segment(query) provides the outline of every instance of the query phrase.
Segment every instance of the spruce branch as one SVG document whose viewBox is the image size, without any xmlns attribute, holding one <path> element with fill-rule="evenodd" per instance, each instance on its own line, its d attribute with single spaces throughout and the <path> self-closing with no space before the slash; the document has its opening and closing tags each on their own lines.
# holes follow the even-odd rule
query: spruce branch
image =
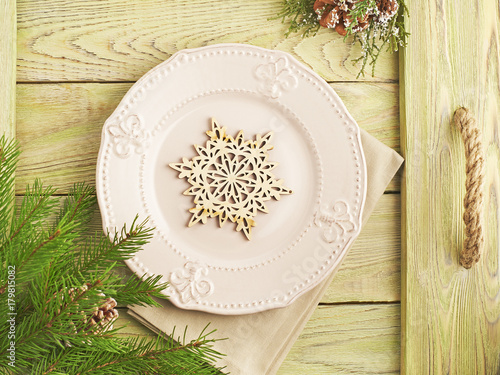
<svg viewBox="0 0 500 375">
<path fill-rule="evenodd" d="M 129 259 L 152 238 L 153 229 L 147 227 L 147 220 L 137 224 L 138 216 L 136 216 L 129 229 L 125 225 L 120 232 L 115 234 L 111 242 L 107 236 L 95 236 L 87 240 L 75 258 L 75 266 L 77 271 L 86 277 L 94 273 L 101 268 L 105 267 L 112 263 L 120 262 Z"/>
<path fill-rule="evenodd" d="M 88 229 L 87 226 L 93 214 L 94 208 L 97 204 L 97 200 L 95 194 L 95 188 L 81 183 L 77 183 L 71 188 L 58 217 L 59 226 L 71 221 L 74 225 L 73 230 L 84 230 Z"/>
<path fill-rule="evenodd" d="M 154 298 L 164 299 L 168 297 L 163 293 L 168 286 L 167 282 L 161 283 L 161 275 L 139 278 L 133 274 L 125 284 L 121 285 L 117 288 L 116 293 L 113 297 L 115 298 L 125 305 L 138 305 L 142 306 L 146 305 L 157 306 L 161 306 Z M 130 292 L 134 290 L 134 294 Z"/>
<path fill-rule="evenodd" d="M 62 255 L 69 256 L 71 252 L 75 250 L 85 230 L 85 225 L 87 224 L 96 202 L 92 189 L 82 185 L 77 185 L 71 190 L 70 195 L 63 207 L 55 224 L 48 229 L 47 219 L 52 217 L 58 201 L 52 196 L 55 191 L 51 187 L 45 188 L 39 181 L 35 181 L 34 185 L 28 188 L 19 211 L 18 217 L 14 220 L 12 234 L 4 243 L 0 245 L 6 255 L 5 262 L 16 267 L 16 283 L 21 284 L 26 283 L 37 275 L 39 271 L 49 265 L 51 261 Z M 3 271 L 0 275 L 0 292 L 5 285 L 7 273 Z"/>
<path fill-rule="evenodd" d="M 16 240 L 17 236 L 22 235 L 23 230 L 38 230 L 38 224 L 41 220 L 45 219 L 48 214 L 52 212 L 53 207 L 58 203 L 52 196 L 56 190 L 50 187 L 44 188 L 40 180 L 36 179 L 32 187 L 28 185 L 22 203 L 18 212 L 16 212 L 16 217 L 12 225 L 12 231 L 8 240 L 8 242 L 12 242 Z"/>
<path fill-rule="evenodd" d="M 138 372 L 156 374 L 220 374 L 220 369 L 210 366 L 208 363 L 221 357 L 220 353 L 210 348 L 215 340 L 207 338 L 215 331 L 205 333 L 206 327 L 198 338 L 187 342 L 185 338 L 174 340 L 175 332 L 168 336 L 160 336 L 155 340 L 151 341 L 145 338 L 130 338 L 122 341 L 125 352 L 111 360 L 83 364 L 76 374 L 108 374 L 112 372 L 124 371 L 133 375 Z M 168 361 L 163 360 L 168 357 Z"/>
<path fill-rule="evenodd" d="M 215 340 L 208 338 L 214 331 L 208 333 L 204 330 L 197 339 L 188 342 L 179 338 L 174 341 L 175 332 L 168 336 L 159 336 L 153 340 L 146 338 L 134 337 L 116 340 L 117 344 L 112 353 L 109 349 L 106 340 L 96 339 L 91 346 L 87 345 L 76 345 L 65 349 L 59 354 L 53 353 L 37 364 L 38 374 L 51 374 L 66 373 L 68 367 L 72 365 L 71 370 L 71 375 L 96 374 L 107 374 L 118 372 L 125 374 L 220 374 L 220 368 L 212 367 L 209 363 L 222 356 L 221 354 L 211 348 Z M 85 361 L 77 361 L 76 356 L 84 356 Z M 75 361 L 79 364 L 74 366 Z"/>
<path fill-rule="evenodd" d="M 98 288 L 101 282 L 97 279 L 94 283 L 83 289 L 78 290 L 73 297 L 71 294 L 71 289 L 65 286 L 51 297 L 45 304 L 35 303 L 34 311 L 28 316 L 21 320 L 17 328 L 18 333 L 16 343 L 17 347 L 29 348 L 34 346 L 39 348 L 39 353 L 47 354 L 60 345 L 60 341 L 47 338 L 54 338 L 59 339 L 68 332 L 74 332 L 72 336 L 65 338 L 74 342 L 81 342 L 92 338 L 87 331 L 83 330 L 87 322 L 81 318 L 93 310 L 96 304 L 102 301 L 102 297 L 98 295 Z M 17 360 L 23 361 L 28 361 L 33 358 L 31 352 L 23 351 L 18 351 Z M 6 347 L 0 347 L 0 356 L 6 356 Z M 36 292 L 32 285 L 30 292 L 35 294 Z M 38 346 L 40 342 L 44 342 L 44 346 Z M 61 283 L 65 284 L 68 282 L 62 279 Z M 69 284 L 73 284 L 75 280 L 71 280 Z"/>
<path fill-rule="evenodd" d="M 122 304 L 158 305 L 153 297 L 166 298 L 163 293 L 167 286 L 159 276 L 139 278 L 134 275 L 126 281 L 114 271 L 124 260 L 129 259 L 152 238 L 152 229 L 147 227 L 147 221 L 139 222 L 137 217 L 130 226 L 125 226 L 111 237 L 99 232 L 88 240 L 89 222 L 96 206 L 95 189 L 83 184 L 75 184 L 61 209 L 51 187 L 45 187 L 37 180 L 27 188 L 23 202 L 12 216 L 14 206 L 13 179 L 18 152 L 17 145 L 0 138 L 0 226 L 6 230 L 0 234 L 0 315 L 5 316 L 12 311 L 6 300 L 15 297 L 16 359 L 15 367 L 9 366 L 7 356 L 10 344 L 8 336 L 10 325 L 6 319 L 0 321 L 0 373 L 23 374 L 108 374 L 116 370 L 126 374 L 161 374 L 165 373 L 192 374 L 220 374 L 212 362 L 221 355 L 210 347 L 216 340 L 203 336 L 191 342 L 178 342 L 161 334 L 152 342 L 148 339 L 122 338 L 116 334 L 124 326 L 112 327 L 113 320 L 117 315 L 116 311 L 109 311 L 117 304 L 109 298 L 115 296 Z M 102 308 L 111 313 L 106 320 L 98 320 L 97 310 Z M 15 269 L 15 285 L 11 286 L 8 269 Z"/>
<path fill-rule="evenodd" d="M 47 265 L 53 257 L 60 253 L 66 252 L 71 245 L 73 235 L 68 235 L 69 228 L 56 228 L 50 232 L 42 231 L 39 234 L 34 232 L 29 235 L 33 236 L 24 240 L 21 244 L 20 241 L 7 243 L 7 253 L 6 262 L 10 265 L 15 265 L 16 271 L 16 282 L 18 285 L 23 284 L 35 277 L 39 270 Z M 4 290 L 7 284 L 7 279 L 4 271 L 2 274 L 2 286 L 0 290 Z"/>
<path fill-rule="evenodd" d="M 14 195 L 14 173 L 17 165 L 19 154 L 19 149 L 17 143 L 13 140 L 8 141 L 3 134 L 0 138 L 0 245 L 5 241 L 5 237 L 9 237 L 10 228 L 12 217 L 12 212 L 14 208 L 12 198 Z M 1 257 L 2 251 L 0 247 L 0 261 L 4 261 Z"/>
</svg>

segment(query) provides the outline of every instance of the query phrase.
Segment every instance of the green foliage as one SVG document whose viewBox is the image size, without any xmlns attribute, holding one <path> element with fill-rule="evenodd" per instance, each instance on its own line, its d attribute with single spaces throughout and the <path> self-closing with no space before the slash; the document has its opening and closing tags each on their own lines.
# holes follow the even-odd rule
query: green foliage
<svg viewBox="0 0 500 375">
<path fill-rule="evenodd" d="M 373 77 L 375 74 L 376 63 L 381 52 L 385 49 L 386 51 L 395 52 L 399 50 L 399 47 L 405 47 L 407 44 L 407 39 L 410 34 L 406 32 L 404 27 L 403 16 L 409 16 L 407 8 L 403 0 L 398 0 L 399 6 L 399 16 L 392 17 L 387 25 L 380 25 L 372 20 L 369 26 L 365 31 L 358 33 L 352 33 L 352 29 L 357 23 L 357 17 L 355 12 L 353 15 L 355 21 L 350 25 L 347 36 L 354 35 L 354 41 L 359 43 L 361 47 L 362 53 L 360 57 L 354 60 L 354 63 L 361 62 L 361 67 L 357 77 L 364 74 L 368 64 L 371 68 Z M 362 14 L 362 8 L 355 7 L 354 12 L 358 11 Z M 364 0 L 368 3 L 375 0 Z M 362 4 L 363 2 L 357 3 Z"/>
<path fill-rule="evenodd" d="M 202 333 L 197 339 L 189 342 L 182 338 L 174 339 L 168 336 L 160 336 L 155 340 L 119 337 L 116 333 L 122 328 L 112 328 L 110 323 L 101 330 L 89 324 L 93 312 L 110 296 L 123 304 L 158 305 L 153 297 L 166 298 L 163 293 L 167 286 L 156 276 L 141 279 L 134 275 L 126 280 L 113 271 L 123 266 L 123 261 L 130 258 L 151 239 L 152 233 L 146 222 L 134 221 L 111 238 L 100 233 L 89 236 L 89 223 L 97 205 L 94 189 L 83 184 L 75 185 L 61 207 L 59 196 L 54 196 L 55 190 L 44 186 L 37 179 L 32 186 L 28 186 L 21 205 L 14 211 L 14 173 L 19 152 L 16 144 L 1 137 L 0 145 L 0 373 L 23 374 L 109 374 L 116 372 L 128 374 L 221 374 L 213 365 L 213 361 L 222 355 L 211 348 L 215 340 L 208 337 L 214 332 Z M 7 356 L 13 352 L 11 342 L 15 342 L 15 363 Z M 9 319 L 14 319 L 15 324 L 10 324 Z"/>
<path fill-rule="evenodd" d="M 207 363 L 200 363 L 200 356 L 210 359 L 218 358 L 219 354 L 206 347 L 207 343 L 211 341 L 206 337 L 213 332 L 203 333 L 195 340 L 187 342 L 182 338 L 173 339 L 169 336 L 161 337 L 151 341 L 144 338 L 130 338 L 113 340 L 116 346 L 110 351 L 107 346 L 103 346 L 101 341 L 93 345 L 88 345 L 84 348 L 80 349 L 72 347 L 60 352 L 54 352 L 46 359 L 37 363 L 37 371 L 41 374 L 49 373 L 54 363 L 63 368 L 72 366 L 72 374 L 100 374 L 104 375 L 116 373 L 124 374 L 213 374 L 216 370 Z M 82 361 L 80 356 L 84 356 L 87 360 Z"/>
<path fill-rule="evenodd" d="M 3 135 L 0 139 L 0 239 L 0 243 L 4 243 L 9 232 L 13 206 L 11 197 L 14 192 L 14 173 L 18 158 L 19 152 L 17 145 L 14 141 L 8 142 Z M 0 261 L 2 261 L 2 253 L 0 250 Z"/>
<path fill-rule="evenodd" d="M 354 43 L 359 43 L 362 52 L 360 57 L 353 60 L 354 64 L 361 62 L 361 67 L 357 77 L 364 76 L 367 67 L 371 65 L 371 70 L 372 76 L 374 76 L 376 63 L 380 55 L 383 50 L 394 52 L 398 51 L 399 47 L 404 47 L 409 34 L 404 27 L 403 16 L 408 16 L 408 10 L 405 4 L 404 0 L 398 0 L 399 8 L 399 14 L 393 17 L 386 23 L 381 24 L 371 19 L 368 28 L 362 31 L 355 31 L 358 24 L 358 19 L 362 19 L 367 12 L 376 8 L 376 0 L 359 0 L 349 12 L 349 16 L 352 21 L 346 29 L 348 34 L 343 38 L 345 42 L 352 34 Z M 302 31 L 302 37 L 307 37 L 311 35 L 316 35 L 320 28 L 318 16 L 313 9 L 314 0 L 283 0 L 283 7 L 277 18 L 281 18 L 283 23 L 290 23 L 285 35 L 288 36 L 292 33 Z"/>
<path fill-rule="evenodd" d="M 313 8 L 314 0 L 283 0 L 283 5 L 282 10 L 278 13 L 277 18 L 281 18 L 283 23 L 289 22 L 289 26 L 287 32 L 284 34 L 288 37 L 292 33 L 302 31 L 302 36 L 306 37 L 310 35 L 314 35 L 319 31 L 320 27 L 318 21 L 318 17 Z"/>
</svg>

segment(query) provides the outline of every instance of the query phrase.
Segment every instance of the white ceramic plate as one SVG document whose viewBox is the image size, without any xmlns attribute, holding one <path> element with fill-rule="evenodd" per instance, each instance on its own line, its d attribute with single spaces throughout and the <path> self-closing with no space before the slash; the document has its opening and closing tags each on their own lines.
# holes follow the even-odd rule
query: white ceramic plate
<svg viewBox="0 0 500 375">
<path fill-rule="evenodd" d="M 359 233 L 366 188 L 365 164 L 358 127 L 332 88 L 318 76 L 286 53 L 246 45 L 224 44 L 181 51 L 150 71 L 133 86 L 104 125 L 97 167 L 97 193 L 105 231 L 112 232 L 137 216 L 150 218 L 150 224 L 156 228 L 154 239 L 127 264 L 137 275 L 161 274 L 170 284 L 168 291 L 171 301 L 179 307 L 221 314 L 245 314 L 285 306 L 318 283 L 339 265 L 350 244 Z M 193 144 L 205 144 L 212 116 L 232 135 L 243 129 L 247 139 L 274 130 L 270 160 L 280 163 L 274 172 L 293 193 L 267 203 L 269 214 L 258 213 L 250 242 L 229 222 L 222 228 L 218 228 L 218 218 L 187 228 L 194 197 L 181 194 L 190 186 L 167 164 L 196 156 Z"/>
</svg>

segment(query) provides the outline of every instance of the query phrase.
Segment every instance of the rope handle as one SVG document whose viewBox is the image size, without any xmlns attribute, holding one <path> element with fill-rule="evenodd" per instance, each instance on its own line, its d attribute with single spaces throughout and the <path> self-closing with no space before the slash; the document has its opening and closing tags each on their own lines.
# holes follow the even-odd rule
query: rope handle
<svg viewBox="0 0 500 375">
<path fill-rule="evenodd" d="M 466 235 L 460 255 L 460 264 L 467 269 L 471 268 L 473 264 L 478 262 L 484 242 L 484 237 L 481 219 L 483 204 L 484 162 L 483 149 L 481 139 L 481 132 L 476 123 L 476 121 L 470 113 L 468 109 L 462 107 L 456 110 L 454 116 L 454 122 L 461 134 L 465 146 L 466 168 L 466 193 L 464 199 L 464 209 L 463 220 L 465 224 L 465 229 Z"/>
</svg>

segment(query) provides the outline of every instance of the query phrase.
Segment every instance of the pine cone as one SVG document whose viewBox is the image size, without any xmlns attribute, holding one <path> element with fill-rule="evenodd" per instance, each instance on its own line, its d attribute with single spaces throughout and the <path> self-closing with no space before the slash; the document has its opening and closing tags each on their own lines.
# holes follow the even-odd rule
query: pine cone
<svg viewBox="0 0 500 375">
<path fill-rule="evenodd" d="M 103 333 L 113 328 L 113 324 L 107 324 L 115 320 L 119 317 L 118 311 L 114 308 L 117 306 L 117 302 L 112 298 L 108 297 L 102 305 L 98 307 L 96 306 L 94 311 L 90 317 L 86 316 L 82 310 L 77 313 L 81 316 L 82 322 L 88 322 L 86 326 L 83 329 L 84 331 L 89 332 L 91 331 L 95 334 Z M 90 285 L 90 283 L 79 288 L 70 288 L 68 292 L 71 301 L 74 301 L 76 295 L 80 294 L 86 291 Z M 106 296 L 101 293 L 97 294 L 102 297 Z M 76 326 L 74 331 L 77 332 Z M 81 331 L 82 327 L 77 330 Z"/>
<path fill-rule="evenodd" d="M 350 11 L 359 0 L 316 0 L 314 4 L 314 10 L 318 16 L 320 26 L 327 28 L 334 28 L 340 35 L 345 36 L 347 33 L 347 29 L 350 25 L 352 21 L 351 17 L 349 14 Z M 357 24 L 353 29 L 354 32 L 364 31 L 369 25 L 369 21 L 372 16 L 368 13 L 357 19 Z"/>
<path fill-rule="evenodd" d="M 378 22 L 383 23 L 384 23 L 396 15 L 399 9 L 399 4 L 397 0 L 378 0 L 377 5 L 379 12 L 378 18 Z"/>
<path fill-rule="evenodd" d="M 339 21 L 341 17 L 341 12 L 339 6 L 334 6 L 328 2 L 321 0 L 316 0 L 313 7 L 315 12 L 318 16 L 319 20 L 319 24 L 323 27 L 328 28 L 334 28 Z"/>
<path fill-rule="evenodd" d="M 109 330 L 113 329 L 113 325 L 108 323 L 112 322 L 119 317 L 118 311 L 114 308 L 117 306 L 117 302 L 112 298 L 107 298 L 106 302 L 95 310 L 92 317 L 89 322 L 88 330 L 97 325 L 97 327 L 93 328 L 94 333 L 97 334 Z"/>
<path fill-rule="evenodd" d="M 349 13 L 356 5 L 360 0 L 316 0 L 314 4 L 314 10 L 318 17 L 320 26 L 327 28 L 335 29 L 339 34 L 343 36 L 347 35 L 347 30 L 353 21 Z M 357 24 L 351 29 L 355 33 L 360 32 L 368 28 L 372 20 L 379 23 L 385 23 L 397 14 L 399 8 L 399 4 L 397 0 L 377 0 L 376 3 L 378 9 L 374 10 L 368 11 L 363 15 L 357 18 Z"/>
</svg>

